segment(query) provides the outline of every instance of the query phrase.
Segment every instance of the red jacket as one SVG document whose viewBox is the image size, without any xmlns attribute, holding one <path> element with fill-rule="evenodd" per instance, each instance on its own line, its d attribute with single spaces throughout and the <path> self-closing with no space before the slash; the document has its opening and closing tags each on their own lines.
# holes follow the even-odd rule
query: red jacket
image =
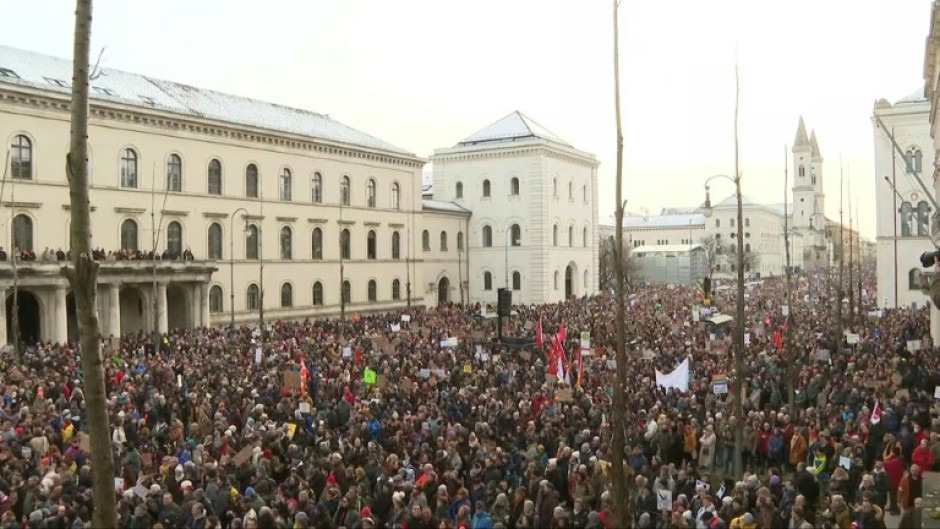
<svg viewBox="0 0 940 529">
<path fill-rule="evenodd" d="M 884 463 L 884 467 L 888 478 L 890 488 L 893 490 L 898 488 L 904 473 L 904 465 L 903 460 L 899 457 L 893 457 Z"/>
<path fill-rule="evenodd" d="M 934 461 L 933 453 L 929 447 L 918 446 L 918 447 L 914 449 L 912 456 L 912 462 L 920 467 L 924 471 L 931 471 Z"/>
</svg>

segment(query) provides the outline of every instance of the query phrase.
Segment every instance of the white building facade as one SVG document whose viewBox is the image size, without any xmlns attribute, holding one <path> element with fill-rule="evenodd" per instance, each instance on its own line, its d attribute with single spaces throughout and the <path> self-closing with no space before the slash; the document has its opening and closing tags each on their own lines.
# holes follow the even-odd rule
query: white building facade
<svg viewBox="0 0 940 529">
<path fill-rule="evenodd" d="M 93 244 L 107 253 L 99 279 L 99 314 L 104 334 L 240 323 L 389 310 L 460 300 L 467 284 L 469 210 L 457 204 L 422 200 L 421 175 L 425 159 L 321 115 L 105 68 L 92 84 L 89 132 Z M 75 335 L 74 305 L 67 282 L 58 274 L 61 263 L 41 258 L 47 251 L 68 250 L 70 210 L 64 163 L 69 144 L 71 61 L 0 46 L 0 137 L 5 143 L 0 154 L 9 160 L 0 198 L 0 246 L 34 251 L 38 259 L 18 261 L 18 310 L 23 337 L 61 342 Z M 13 285 L 12 262 L 0 262 L 1 318 L 0 343 L 8 342 Z M 115 255 L 152 251 L 155 237 L 161 260 L 119 259 Z M 179 258 L 188 249 L 193 260 Z"/>
<path fill-rule="evenodd" d="M 875 103 L 874 114 L 888 128 L 886 132 L 873 117 L 876 209 L 876 252 L 878 305 L 885 308 L 908 307 L 912 305 L 922 306 L 929 298 L 921 289 L 922 268 L 919 259 L 920 254 L 933 248 L 930 240 L 931 222 L 934 212 L 928 198 L 914 176 L 915 171 L 928 186 L 934 172 L 929 161 L 934 159 L 934 149 L 930 134 L 930 105 L 921 89 L 893 104 L 883 99 Z M 903 151 L 903 156 L 896 152 L 891 140 L 891 134 Z"/>
<path fill-rule="evenodd" d="M 505 287 L 513 290 L 513 303 L 547 303 L 596 293 L 598 274 L 598 246 L 596 184 L 598 162 L 593 155 L 579 150 L 520 112 L 514 112 L 463 140 L 451 148 L 437 149 L 432 157 L 434 198 L 457 204 L 472 212 L 467 231 L 469 252 L 468 281 L 469 300 L 473 302 L 495 302 L 498 288 Z"/>
</svg>

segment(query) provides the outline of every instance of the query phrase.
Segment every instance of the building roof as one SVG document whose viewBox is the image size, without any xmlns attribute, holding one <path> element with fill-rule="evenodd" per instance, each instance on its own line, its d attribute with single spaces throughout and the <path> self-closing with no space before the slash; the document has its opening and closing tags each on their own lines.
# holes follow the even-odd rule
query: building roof
<svg viewBox="0 0 940 529">
<path fill-rule="evenodd" d="M 470 215 L 471 211 L 453 202 L 447 201 L 428 199 L 422 199 L 422 209 L 429 210 L 452 213 L 458 213 L 468 215 Z"/>
<path fill-rule="evenodd" d="M 571 147 L 569 143 L 547 129 L 519 111 L 515 111 L 477 132 L 460 141 L 456 146 L 466 146 L 484 143 L 509 142 L 532 138 L 541 139 Z"/>
<path fill-rule="evenodd" d="M 687 245 L 645 245 L 634 248 L 629 251 L 633 254 L 660 253 L 686 253 L 692 250 L 701 249 L 702 245 L 696 244 L 691 246 Z"/>
<path fill-rule="evenodd" d="M 646 228 L 686 228 L 690 226 L 701 226 L 705 224 L 705 216 L 699 213 L 691 214 L 680 214 L 645 216 L 634 216 L 624 217 L 623 222 L 624 228 L 631 228 L 635 229 Z M 613 223 L 615 226 L 615 219 Z"/>
<path fill-rule="evenodd" d="M 107 68 L 100 68 L 100 76 L 90 82 L 91 88 L 89 95 L 91 99 L 157 110 L 192 117 L 263 129 L 400 155 L 415 156 L 406 150 L 333 120 L 327 115 L 200 88 Z M 24 86 L 64 94 L 71 94 L 72 61 L 38 53 L 0 45 L 0 85 Z"/>
<path fill-rule="evenodd" d="M 736 194 L 733 193 L 720 202 L 712 204 L 712 208 L 737 208 L 737 201 Z M 745 194 L 742 194 L 742 207 L 755 206 L 760 206 L 764 205 L 755 201 Z"/>
<path fill-rule="evenodd" d="M 794 142 L 794 147 L 799 146 L 804 146 L 809 145 L 809 140 L 807 135 L 805 126 L 804 121 L 801 115 L 799 119 L 798 130 Z"/>
<path fill-rule="evenodd" d="M 811 145 L 811 152 L 812 156 L 817 157 L 821 157 L 821 152 L 818 145 L 814 129 L 811 133 L 810 143 Z"/>
<path fill-rule="evenodd" d="M 918 89 L 907 96 L 898 100 L 895 104 L 915 103 L 928 101 L 925 95 L 924 85 L 918 88 Z"/>
</svg>

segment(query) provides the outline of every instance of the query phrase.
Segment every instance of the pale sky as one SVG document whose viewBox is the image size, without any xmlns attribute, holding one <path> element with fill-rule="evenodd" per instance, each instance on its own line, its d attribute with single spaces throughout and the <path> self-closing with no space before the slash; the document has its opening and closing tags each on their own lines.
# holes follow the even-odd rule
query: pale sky
<svg viewBox="0 0 940 529">
<path fill-rule="evenodd" d="M 518 109 L 579 148 L 598 155 L 600 212 L 603 218 L 614 210 L 615 145 L 612 76 L 612 8 L 610 0 L 161 0 L 157 1 L 95 0 L 92 57 L 104 46 L 104 66 L 316 111 L 426 157 Z M 626 147 L 624 181 L 628 210 L 658 212 L 661 207 L 695 205 L 704 199 L 703 181 L 709 175 L 734 171 L 733 133 L 734 65 L 737 48 L 741 80 L 740 154 L 744 193 L 761 202 L 782 202 L 784 145 L 792 143 L 800 114 L 817 134 L 826 163 L 824 172 L 828 216 L 838 218 L 840 154 L 851 175 L 852 195 L 858 195 L 862 235 L 874 236 L 873 131 L 870 120 L 875 99 L 899 100 L 922 85 L 924 45 L 929 25 L 930 0 L 711 0 L 623 0 L 621 12 L 621 74 Z M 63 57 L 71 57 L 74 2 L 67 0 L 0 0 L 0 43 Z M 730 184 L 714 183 L 716 200 L 734 192 Z"/>
</svg>

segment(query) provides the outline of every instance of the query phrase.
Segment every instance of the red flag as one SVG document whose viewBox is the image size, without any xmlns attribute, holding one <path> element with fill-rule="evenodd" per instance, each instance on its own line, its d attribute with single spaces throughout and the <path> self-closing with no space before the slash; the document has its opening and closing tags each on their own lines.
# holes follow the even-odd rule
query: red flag
<svg viewBox="0 0 940 529">
<path fill-rule="evenodd" d="M 300 374 L 300 382 L 301 386 L 300 388 L 301 394 L 306 394 L 306 387 L 307 381 L 309 377 L 309 371 L 302 357 L 299 365 L 301 365 Z"/>
<path fill-rule="evenodd" d="M 567 336 L 566 329 L 564 325 L 560 326 L 560 327 L 557 335 L 561 344 L 562 344 L 567 341 Z"/>
<path fill-rule="evenodd" d="M 536 334 L 535 338 L 537 347 L 542 348 L 543 346 L 543 334 L 542 319 L 540 315 L 536 328 Z"/>
<path fill-rule="evenodd" d="M 355 352 L 355 362 L 358 364 L 363 364 L 364 362 L 362 354 L 360 349 L 356 347 Z"/>
<path fill-rule="evenodd" d="M 583 351 L 579 349 L 578 354 L 578 366 L 577 385 L 580 389 L 583 381 Z"/>
<path fill-rule="evenodd" d="M 774 343 L 777 350 L 780 351 L 783 349 L 783 336 L 781 330 L 777 330 L 774 334 Z"/>
<path fill-rule="evenodd" d="M 880 401 L 876 401 L 876 403 L 871 414 L 870 421 L 872 424 L 876 424 L 880 423 L 881 417 L 881 412 Z"/>
</svg>

